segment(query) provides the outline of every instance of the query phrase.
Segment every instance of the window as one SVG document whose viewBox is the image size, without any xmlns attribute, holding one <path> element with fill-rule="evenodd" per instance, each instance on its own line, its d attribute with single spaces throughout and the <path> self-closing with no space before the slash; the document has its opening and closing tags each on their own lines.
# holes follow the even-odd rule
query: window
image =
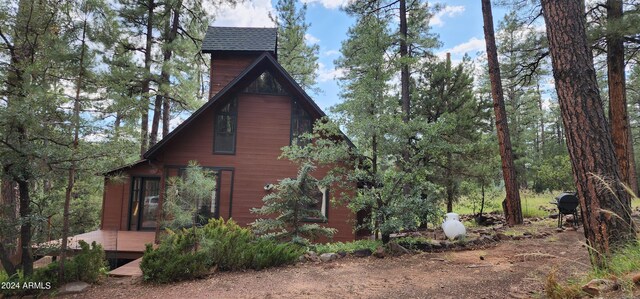
<svg viewBox="0 0 640 299">
<path fill-rule="evenodd" d="M 319 222 L 326 221 L 328 204 L 329 196 L 329 191 L 328 187 L 318 185 L 318 187 L 313 193 L 313 198 L 316 199 L 315 203 L 309 206 L 310 209 L 314 209 L 319 211 L 323 218 L 309 218 L 304 220 L 314 222 Z"/>
<path fill-rule="evenodd" d="M 195 210 L 194 220 L 197 225 L 205 225 L 210 218 L 219 218 L 219 195 L 218 197 L 220 180 L 219 178 L 220 172 L 210 167 L 203 167 L 203 170 L 207 173 L 207 177 L 215 181 L 216 185 L 210 196 L 199 198 L 195 200 L 195 206 L 182 206 L 186 210 Z M 187 179 L 187 168 L 180 168 L 178 174 L 178 176 L 185 180 Z"/>
<path fill-rule="evenodd" d="M 267 71 L 265 71 L 253 82 L 245 89 L 246 94 L 247 93 L 272 94 L 273 95 L 287 95 L 287 93 L 272 75 Z"/>
<path fill-rule="evenodd" d="M 133 177 L 132 179 L 130 205 L 129 206 L 129 230 L 136 230 L 155 229 L 157 221 L 158 204 L 160 192 L 160 178 L 156 177 Z"/>
<path fill-rule="evenodd" d="M 293 100 L 292 108 L 291 127 L 291 137 L 290 144 L 296 144 L 300 146 L 304 146 L 308 141 L 300 138 L 303 134 L 312 132 L 312 127 L 313 123 L 311 117 L 299 103 L 295 100 Z"/>
<path fill-rule="evenodd" d="M 214 153 L 233 154 L 235 153 L 235 148 L 237 117 L 237 100 L 234 98 L 216 112 L 215 118 L 214 139 Z"/>
</svg>

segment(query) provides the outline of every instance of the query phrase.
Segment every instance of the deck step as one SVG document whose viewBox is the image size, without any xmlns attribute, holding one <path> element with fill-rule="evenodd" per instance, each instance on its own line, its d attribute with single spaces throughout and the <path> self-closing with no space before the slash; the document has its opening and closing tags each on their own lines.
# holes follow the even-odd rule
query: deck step
<svg viewBox="0 0 640 299">
<path fill-rule="evenodd" d="M 116 277 L 135 277 L 142 276 L 142 272 L 140 268 L 140 263 L 142 259 L 143 258 L 139 258 L 135 260 L 134 260 L 115 269 L 109 272 L 109 276 Z"/>
</svg>

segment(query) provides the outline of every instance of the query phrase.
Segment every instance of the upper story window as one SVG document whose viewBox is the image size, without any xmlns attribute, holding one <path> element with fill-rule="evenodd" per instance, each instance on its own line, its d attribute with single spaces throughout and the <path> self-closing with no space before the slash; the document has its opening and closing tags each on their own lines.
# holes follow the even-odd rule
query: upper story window
<svg viewBox="0 0 640 299">
<path fill-rule="evenodd" d="M 214 153 L 231 154 L 235 154 L 235 149 L 237 126 L 237 100 L 234 98 L 225 105 L 221 107 L 216 111 L 214 129 Z"/>
<path fill-rule="evenodd" d="M 244 92 L 251 93 L 267 94 L 278 95 L 287 95 L 287 93 L 272 75 L 267 71 L 265 71 L 253 82 L 244 90 Z"/>
<path fill-rule="evenodd" d="M 300 136 L 306 133 L 311 133 L 313 124 L 312 118 L 310 116 L 302 106 L 294 98 L 292 106 L 291 129 L 291 137 L 290 144 L 296 144 L 300 146 L 304 146 L 308 141 L 300 138 Z"/>
</svg>

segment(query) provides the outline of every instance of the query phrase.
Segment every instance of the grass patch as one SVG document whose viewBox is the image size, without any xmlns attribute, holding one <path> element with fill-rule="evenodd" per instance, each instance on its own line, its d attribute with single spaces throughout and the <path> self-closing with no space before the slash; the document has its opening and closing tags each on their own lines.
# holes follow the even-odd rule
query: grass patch
<svg viewBox="0 0 640 299">
<path fill-rule="evenodd" d="M 557 274 L 557 270 L 553 269 L 547 276 L 545 282 L 544 288 L 546 297 L 552 299 L 566 299 L 583 298 L 585 294 L 581 289 L 580 285 L 575 283 L 562 284 L 558 281 Z"/>
<path fill-rule="evenodd" d="M 612 274 L 619 277 L 631 272 L 640 270 L 640 240 L 637 241 L 614 254 L 607 262 L 608 268 L 606 269 L 595 269 L 593 275 L 598 278 L 606 278 L 611 276 Z"/>
<path fill-rule="evenodd" d="M 586 276 L 574 281 L 570 281 L 565 284 L 559 283 L 554 270 L 547 277 L 545 283 L 545 293 L 548 297 L 553 299 L 558 298 L 582 298 L 586 295 L 581 290 L 581 286 L 595 278 L 608 279 L 617 279 L 623 291 L 628 294 L 633 294 L 634 289 L 634 285 L 629 274 L 637 272 L 640 268 L 640 240 L 629 245 L 623 249 L 617 252 L 608 260 L 606 269 L 594 269 Z"/>
<path fill-rule="evenodd" d="M 314 251 L 318 254 L 327 253 L 334 253 L 342 251 L 349 253 L 351 253 L 357 250 L 365 249 L 369 249 L 373 252 L 380 246 L 382 246 L 382 242 L 379 240 L 359 240 L 345 243 L 341 242 L 330 243 L 324 244 L 317 244 L 309 246 L 309 249 Z"/>
<path fill-rule="evenodd" d="M 533 218 L 538 217 L 542 218 L 547 217 L 549 213 L 543 210 L 539 209 L 540 205 L 555 210 L 556 206 L 550 203 L 557 195 L 561 193 L 560 191 L 538 193 L 528 190 L 520 190 L 522 211 L 525 218 Z M 466 202 L 464 197 L 459 204 L 454 205 L 454 212 L 465 215 L 473 214 L 474 212 L 472 207 L 473 205 Z M 502 213 L 501 205 L 501 201 L 505 196 L 504 192 L 498 197 L 501 200 L 493 200 L 497 202 L 490 204 L 496 208 L 490 209 L 485 208 L 484 212 L 488 213 L 495 212 Z M 634 200 L 636 205 L 640 207 L 640 199 Z"/>
</svg>

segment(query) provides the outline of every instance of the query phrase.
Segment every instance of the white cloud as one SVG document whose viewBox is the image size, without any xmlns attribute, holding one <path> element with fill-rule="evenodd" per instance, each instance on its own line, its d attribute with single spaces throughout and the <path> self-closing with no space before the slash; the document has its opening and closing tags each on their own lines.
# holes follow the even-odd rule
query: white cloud
<svg viewBox="0 0 640 299">
<path fill-rule="evenodd" d="M 269 13 L 274 11 L 270 0 L 255 0 L 240 3 L 234 6 L 228 4 L 224 4 L 219 7 L 215 7 L 211 6 L 210 2 L 205 1 L 205 10 L 209 13 L 215 16 L 215 20 L 212 25 L 218 26 L 239 27 L 273 27 L 275 26 L 269 17 Z"/>
<path fill-rule="evenodd" d="M 306 32 L 304 38 L 306 43 L 311 45 L 316 44 L 320 42 L 320 39 Z"/>
<path fill-rule="evenodd" d="M 330 56 L 339 55 L 340 52 L 337 50 L 328 50 L 323 53 L 324 56 Z"/>
<path fill-rule="evenodd" d="M 344 69 L 340 68 L 328 68 L 322 63 L 318 63 L 318 68 L 317 72 L 318 76 L 318 81 L 321 82 L 325 82 L 334 80 L 339 77 L 342 77 L 344 74 Z"/>
<path fill-rule="evenodd" d="M 317 3 L 328 9 L 337 9 L 345 6 L 350 2 L 354 0 L 302 0 L 303 3 L 312 4 Z"/>
<path fill-rule="evenodd" d="M 463 55 L 467 53 L 474 54 L 479 51 L 484 51 L 486 47 L 485 39 L 480 39 L 476 37 L 472 37 L 472 38 L 465 42 L 457 45 L 451 48 L 438 52 L 437 56 L 444 57 L 448 51 L 450 53 L 453 55 Z"/>
<path fill-rule="evenodd" d="M 430 24 L 434 26 L 442 27 L 444 25 L 444 21 L 442 19 L 445 17 L 450 17 L 448 18 L 454 17 L 461 14 L 461 13 L 465 11 L 465 6 L 445 6 L 445 7 L 435 14 L 430 20 Z"/>
</svg>

